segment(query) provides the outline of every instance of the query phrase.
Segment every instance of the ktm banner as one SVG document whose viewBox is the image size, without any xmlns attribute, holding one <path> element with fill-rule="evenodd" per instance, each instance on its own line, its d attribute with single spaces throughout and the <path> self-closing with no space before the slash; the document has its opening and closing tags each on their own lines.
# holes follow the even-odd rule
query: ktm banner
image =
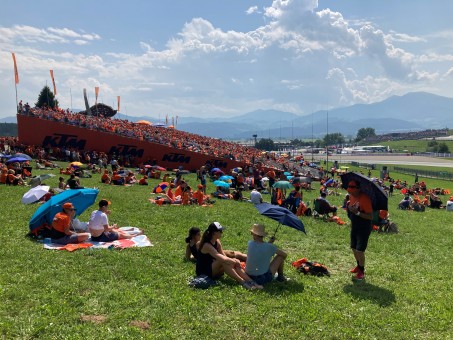
<svg viewBox="0 0 453 340">
<path fill-rule="evenodd" d="M 54 90 L 54 94 L 56 97 L 57 93 L 55 82 L 53 70 L 50 70 L 50 74 L 52 81 Z"/>
<path fill-rule="evenodd" d="M 15 55 L 15 53 L 12 53 L 12 57 L 14 64 L 15 83 L 15 84 L 19 84 L 19 78 L 17 66 Z"/>
</svg>

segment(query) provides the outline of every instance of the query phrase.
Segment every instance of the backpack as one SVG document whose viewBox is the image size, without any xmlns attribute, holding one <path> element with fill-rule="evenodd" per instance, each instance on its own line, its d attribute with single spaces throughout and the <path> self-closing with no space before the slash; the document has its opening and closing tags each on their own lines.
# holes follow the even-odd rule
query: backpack
<svg viewBox="0 0 453 340">
<path fill-rule="evenodd" d="M 309 261 L 308 262 L 306 258 L 303 258 L 292 263 L 293 266 L 297 268 L 295 269 L 300 273 L 317 276 L 330 276 L 330 274 L 327 267 L 324 265 L 315 261 Z"/>
<path fill-rule="evenodd" d="M 205 275 L 199 275 L 201 276 L 194 277 L 188 284 L 189 286 L 193 288 L 206 289 L 210 287 L 210 286 L 217 285 L 217 281 L 214 280 Z"/>
</svg>

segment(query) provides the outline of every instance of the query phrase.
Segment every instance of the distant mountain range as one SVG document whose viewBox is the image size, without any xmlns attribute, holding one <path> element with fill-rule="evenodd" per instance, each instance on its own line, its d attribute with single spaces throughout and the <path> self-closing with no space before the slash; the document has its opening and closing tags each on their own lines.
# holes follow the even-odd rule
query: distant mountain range
<svg viewBox="0 0 453 340">
<path fill-rule="evenodd" d="M 327 133 L 341 133 L 345 136 L 356 136 L 358 129 L 366 127 L 373 127 L 377 134 L 434 129 L 453 127 L 453 99 L 423 92 L 414 92 L 401 96 L 393 96 L 383 101 L 370 104 L 358 104 L 347 107 L 338 108 L 327 111 L 319 111 L 303 116 L 276 110 L 258 110 L 230 118 L 218 117 L 214 118 L 180 117 L 177 128 L 181 130 L 212 137 L 228 139 L 251 139 L 255 133 L 260 138 L 311 138 L 312 134 L 316 138 L 322 137 Z M 157 122 L 158 118 L 126 116 L 129 121 L 147 120 Z M 0 122 L 16 122 L 16 117 L 0 118 Z M 121 119 L 127 118 L 120 114 Z"/>
</svg>

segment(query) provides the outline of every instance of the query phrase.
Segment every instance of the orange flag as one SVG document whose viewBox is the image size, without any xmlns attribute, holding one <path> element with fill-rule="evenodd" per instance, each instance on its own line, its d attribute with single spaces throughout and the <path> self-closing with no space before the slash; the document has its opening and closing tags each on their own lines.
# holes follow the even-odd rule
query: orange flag
<svg viewBox="0 0 453 340">
<path fill-rule="evenodd" d="M 97 101 L 99 93 L 99 87 L 95 87 L 95 100 L 97 104 Z"/>
<path fill-rule="evenodd" d="M 117 110 L 119 113 L 120 109 L 120 96 L 117 96 L 117 105 L 118 103 L 117 107 L 118 105 L 118 110 Z"/>
<path fill-rule="evenodd" d="M 12 57 L 14 64 L 15 81 L 15 84 L 19 84 L 19 78 L 17 66 L 15 55 L 15 53 L 12 53 Z"/>
<path fill-rule="evenodd" d="M 53 70 L 50 70 L 50 74 L 52 81 L 54 90 L 54 94 L 56 97 L 57 93 L 57 92 L 55 83 Z"/>
</svg>

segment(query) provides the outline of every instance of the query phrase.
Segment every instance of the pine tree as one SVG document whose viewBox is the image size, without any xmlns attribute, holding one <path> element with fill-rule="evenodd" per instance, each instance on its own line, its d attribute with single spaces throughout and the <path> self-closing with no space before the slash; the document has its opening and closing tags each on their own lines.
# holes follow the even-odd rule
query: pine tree
<svg viewBox="0 0 453 340">
<path fill-rule="evenodd" d="M 47 107 L 50 108 L 57 108 L 59 103 L 58 104 L 58 100 L 55 99 L 55 97 L 53 93 L 47 85 L 45 86 L 44 86 L 39 95 L 38 100 L 35 104 L 36 107 L 43 108 Z"/>
</svg>

